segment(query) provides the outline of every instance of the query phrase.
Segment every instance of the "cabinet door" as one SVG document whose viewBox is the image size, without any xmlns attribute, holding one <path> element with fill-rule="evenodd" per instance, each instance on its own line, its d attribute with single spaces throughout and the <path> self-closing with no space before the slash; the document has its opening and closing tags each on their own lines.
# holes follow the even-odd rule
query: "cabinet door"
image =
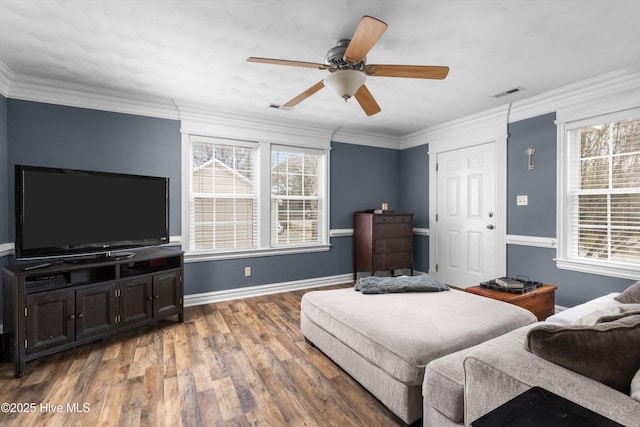
<svg viewBox="0 0 640 427">
<path fill-rule="evenodd" d="M 120 326 L 125 326 L 145 321 L 151 319 L 152 315 L 152 302 L 153 298 L 152 293 L 152 277 L 145 277 L 126 280 L 120 282 L 120 300 L 119 304 L 120 314 Z"/>
<path fill-rule="evenodd" d="M 75 291 L 69 291 L 65 292 L 54 292 L 33 294 L 25 298 L 26 308 L 26 355 L 75 341 Z"/>
<path fill-rule="evenodd" d="M 181 284 L 179 271 L 157 275 L 153 277 L 153 286 L 154 308 L 153 306 L 154 317 L 165 317 L 181 313 Z"/>
<path fill-rule="evenodd" d="M 81 339 L 90 336 L 110 331 L 116 327 L 116 308 L 115 297 L 116 283 L 80 290 L 76 292 L 76 339 Z"/>
</svg>

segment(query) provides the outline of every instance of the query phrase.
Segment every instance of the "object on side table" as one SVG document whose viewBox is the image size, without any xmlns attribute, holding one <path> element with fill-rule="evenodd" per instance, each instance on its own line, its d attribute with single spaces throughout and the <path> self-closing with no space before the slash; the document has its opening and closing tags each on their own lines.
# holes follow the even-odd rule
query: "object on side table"
<svg viewBox="0 0 640 427">
<path fill-rule="evenodd" d="M 622 425 L 566 399 L 540 387 L 533 387 L 473 422 L 471 427 L 498 427 L 502 426 L 517 427 L 521 426 L 570 427 L 618 427 Z"/>
<path fill-rule="evenodd" d="M 541 282 L 530 281 L 528 277 L 524 278 L 519 275 L 516 279 L 507 277 L 501 277 L 486 282 L 482 282 L 480 286 L 491 289 L 513 293 L 524 293 L 542 286 Z"/>
</svg>

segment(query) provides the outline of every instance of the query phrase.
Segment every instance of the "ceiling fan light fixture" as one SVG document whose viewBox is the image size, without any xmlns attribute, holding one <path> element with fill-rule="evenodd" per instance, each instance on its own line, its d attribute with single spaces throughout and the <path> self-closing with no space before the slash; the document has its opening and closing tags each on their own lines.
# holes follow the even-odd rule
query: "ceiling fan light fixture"
<svg viewBox="0 0 640 427">
<path fill-rule="evenodd" d="M 356 70 L 338 70 L 329 74 L 324 80 L 324 84 L 334 91 L 337 94 L 346 101 L 356 93 L 365 82 L 367 77 L 364 72 Z"/>
</svg>

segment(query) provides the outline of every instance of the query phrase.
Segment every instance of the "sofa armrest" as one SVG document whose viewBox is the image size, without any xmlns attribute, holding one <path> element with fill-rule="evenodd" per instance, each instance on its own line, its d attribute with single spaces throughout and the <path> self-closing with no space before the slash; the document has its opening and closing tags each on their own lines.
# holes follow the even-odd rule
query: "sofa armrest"
<svg viewBox="0 0 640 427">
<path fill-rule="evenodd" d="M 624 425 L 635 425 L 640 419 L 640 402 L 612 388 L 541 358 L 524 349 L 524 340 L 529 327 L 524 327 L 502 337 L 507 338 L 490 341 L 470 352 L 464 360 L 465 378 L 465 422 L 468 426 L 473 421 L 534 386 L 541 387 Z"/>
</svg>

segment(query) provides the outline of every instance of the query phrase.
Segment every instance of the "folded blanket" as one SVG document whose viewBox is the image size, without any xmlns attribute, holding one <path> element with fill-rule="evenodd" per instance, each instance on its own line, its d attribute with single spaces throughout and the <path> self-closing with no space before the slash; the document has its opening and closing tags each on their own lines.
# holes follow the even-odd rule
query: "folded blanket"
<svg viewBox="0 0 640 427">
<path fill-rule="evenodd" d="M 399 292 L 436 292 L 450 290 L 447 285 L 428 275 L 419 275 L 417 276 L 383 277 L 371 276 L 365 277 L 357 279 L 354 289 L 364 294 L 396 293 Z"/>
</svg>

